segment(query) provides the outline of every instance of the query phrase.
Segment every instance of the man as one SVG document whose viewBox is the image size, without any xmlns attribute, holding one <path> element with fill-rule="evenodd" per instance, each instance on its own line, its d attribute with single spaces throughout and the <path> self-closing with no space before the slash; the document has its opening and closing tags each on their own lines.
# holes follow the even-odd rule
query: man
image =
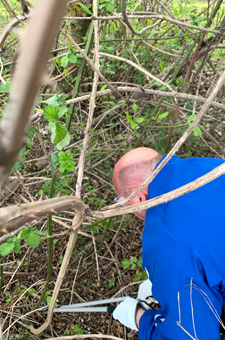
<svg viewBox="0 0 225 340">
<path fill-rule="evenodd" d="M 149 276 L 150 281 L 146 281 L 144 289 L 140 286 L 139 293 L 139 298 L 144 300 L 151 292 L 150 280 L 152 284 L 152 294 L 161 306 L 160 310 L 148 309 L 144 302 L 140 303 L 136 300 L 128 297 L 114 311 L 114 318 L 129 327 L 138 330 L 140 339 L 160 339 L 183 340 L 187 339 L 212 340 L 220 340 L 220 317 L 225 298 L 225 207 L 224 203 L 225 183 L 224 175 L 201 187 L 176 199 L 146 210 L 134 214 L 145 222 L 142 240 L 143 250 L 142 258 L 144 267 Z M 173 156 L 151 183 L 137 194 L 127 205 L 133 205 L 164 194 L 180 187 L 204 175 L 223 163 L 223 160 L 208 158 L 197 158 L 183 159 Z M 154 150 L 142 147 L 130 151 L 119 160 L 115 167 L 113 175 L 113 182 L 118 195 L 126 198 L 138 188 L 148 177 L 161 160 L 163 155 Z"/>
</svg>

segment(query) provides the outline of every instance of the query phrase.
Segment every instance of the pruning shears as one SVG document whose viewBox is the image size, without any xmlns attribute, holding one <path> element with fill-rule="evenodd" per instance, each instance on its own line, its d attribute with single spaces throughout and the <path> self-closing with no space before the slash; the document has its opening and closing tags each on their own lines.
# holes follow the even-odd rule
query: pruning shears
<svg viewBox="0 0 225 340">
<path fill-rule="evenodd" d="M 82 312 L 106 312 L 111 313 L 115 310 L 116 306 L 112 305 L 112 303 L 121 302 L 127 297 L 125 296 L 123 297 L 119 297 L 115 298 L 105 299 L 95 301 L 80 303 L 67 305 L 59 306 L 55 307 L 53 311 L 55 313 L 60 313 L 69 312 L 73 313 Z M 48 307 L 44 307 L 41 311 L 43 312 L 47 312 L 48 311 Z M 108 304 L 108 306 L 95 307 L 101 305 L 104 304 Z M 137 295 L 131 295 L 131 297 L 136 298 Z"/>
<path fill-rule="evenodd" d="M 105 299 L 94 301 L 81 303 L 66 305 L 58 306 L 54 308 L 53 312 L 56 313 L 68 313 L 68 312 L 72 313 L 89 312 L 104 312 L 113 313 L 116 307 L 113 303 L 122 302 L 127 297 L 125 296 L 123 297 L 119 297 L 115 298 Z M 155 302 L 154 298 L 150 297 L 144 301 L 150 306 L 148 307 L 154 308 L 154 307 L 150 305 Z M 44 307 L 41 311 L 43 312 L 47 312 L 48 311 L 48 307 Z M 137 298 L 137 294 L 133 294 L 129 296 L 135 299 Z M 99 306 L 105 304 L 109 306 L 103 306 L 99 307 Z"/>
</svg>

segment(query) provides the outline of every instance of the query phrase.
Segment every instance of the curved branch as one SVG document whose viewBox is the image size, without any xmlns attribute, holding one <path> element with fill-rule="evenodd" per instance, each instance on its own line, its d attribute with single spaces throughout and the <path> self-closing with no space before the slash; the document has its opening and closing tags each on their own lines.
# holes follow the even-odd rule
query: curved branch
<svg viewBox="0 0 225 340">
<path fill-rule="evenodd" d="M 2 47 L 4 43 L 7 38 L 8 35 L 14 26 L 15 26 L 19 23 L 23 21 L 24 21 L 30 17 L 28 16 L 22 15 L 18 15 L 18 16 L 12 19 L 4 29 L 0 37 L 0 52 L 2 51 Z"/>
<path fill-rule="evenodd" d="M 161 22 L 161 19 L 157 21 L 157 22 L 150 26 L 146 27 L 140 31 L 139 32 L 135 30 L 134 29 L 132 25 L 130 24 L 126 11 L 126 0 L 121 0 L 121 9 L 123 16 L 123 20 L 126 24 L 129 29 L 134 35 L 138 35 L 138 36 L 142 35 L 145 31 L 155 27 L 156 26 Z"/>
<path fill-rule="evenodd" d="M 10 206 L 5 207 L 0 209 L 0 232 L 3 233 L 10 232 L 15 230 L 22 226 L 26 223 L 30 222 L 36 219 L 39 219 L 47 215 L 51 215 L 57 212 L 70 208 L 75 208 L 80 210 L 86 207 L 80 199 L 73 196 L 64 196 L 36 202 L 33 202 Z"/>
<path fill-rule="evenodd" d="M 177 189 L 165 194 L 149 200 L 148 201 L 131 206 L 114 209 L 113 210 L 113 206 L 109 207 L 107 211 L 97 211 L 92 213 L 92 216 L 96 218 L 106 218 L 135 212 L 148 209 L 161 204 L 166 203 L 185 194 L 193 191 L 210 182 L 224 174 L 225 174 L 225 163 L 222 164 L 210 172 L 203 176 Z M 123 204 L 122 200 L 120 204 Z"/>
</svg>

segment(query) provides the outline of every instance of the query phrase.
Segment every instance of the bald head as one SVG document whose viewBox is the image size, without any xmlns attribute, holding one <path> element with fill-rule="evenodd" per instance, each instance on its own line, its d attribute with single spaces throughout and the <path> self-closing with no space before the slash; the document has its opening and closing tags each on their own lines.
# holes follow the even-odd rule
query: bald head
<svg viewBox="0 0 225 340">
<path fill-rule="evenodd" d="M 141 185 L 149 176 L 163 156 L 162 154 L 150 148 L 142 147 L 131 150 L 125 154 L 116 164 L 114 169 L 113 178 L 113 183 L 116 190 L 119 196 L 127 197 Z M 148 187 L 146 187 L 133 198 L 127 205 L 131 205 L 139 203 L 147 199 L 148 191 Z M 140 217 L 140 212 L 135 213 L 139 218 L 144 219 L 145 217 L 145 212 Z"/>
<path fill-rule="evenodd" d="M 134 184 L 140 185 L 141 178 L 146 177 L 147 179 L 148 174 L 143 173 L 152 163 L 153 169 L 149 169 L 148 173 L 153 170 L 159 160 L 158 158 L 159 154 L 158 152 L 150 148 L 143 147 L 139 147 L 128 152 L 117 162 L 114 169 L 113 178 L 113 183 L 117 192 L 120 191 L 118 187 L 125 185 L 121 182 L 120 178 L 126 176 L 121 176 L 121 171 L 126 175 L 126 171 L 128 176 L 127 181 L 128 181 Z M 132 174 L 132 168 L 134 171 Z M 142 180 L 141 184 L 144 182 Z"/>
</svg>

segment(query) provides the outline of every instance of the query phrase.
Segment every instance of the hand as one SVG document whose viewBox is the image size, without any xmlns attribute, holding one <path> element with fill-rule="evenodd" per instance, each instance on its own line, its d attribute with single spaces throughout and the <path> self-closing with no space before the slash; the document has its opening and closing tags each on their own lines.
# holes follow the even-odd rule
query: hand
<svg viewBox="0 0 225 340">
<path fill-rule="evenodd" d="M 120 303 L 114 311 L 113 314 L 114 319 L 120 321 L 120 323 L 121 323 L 127 327 L 131 328 L 133 330 L 139 331 L 136 323 L 136 311 L 139 301 L 135 299 L 128 296 L 129 297 L 126 297 L 122 303 Z"/>
<path fill-rule="evenodd" d="M 139 322 L 140 318 L 144 312 L 150 308 L 145 300 L 148 297 L 152 295 L 152 284 L 150 280 L 149 279 L 145 281 L 139 286 L 138 295 L 137 299 L 129 298 L 131 297 L 126 297 L 124 301 L 118 305 L 116 309 L 114 310 L 113 315 L 114 319 L 118 320 L 123 324 L 128 327 L 134 330 L 138 331 Z"/>
</svg>

